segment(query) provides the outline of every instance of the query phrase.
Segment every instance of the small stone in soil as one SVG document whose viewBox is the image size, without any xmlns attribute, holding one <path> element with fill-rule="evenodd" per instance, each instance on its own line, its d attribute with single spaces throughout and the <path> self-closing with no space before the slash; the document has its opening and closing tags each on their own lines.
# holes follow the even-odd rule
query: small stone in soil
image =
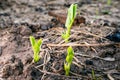
<svg viewBox="0 0 120 80">
<path fill-rule="evenodd" d="M 104 20 L 104 22 L 103 26 L 110 26 L 110 22 L 108 20 Z"/>
<path fill-rule="evenodd" d="M 58 22 L 56 18 L 52 18 L 51 21 L 52 22 L 56 24 L 58 23 Z"/>
<path fill-rule="evenodd" d="M 93 61 L 89 60 L 86 60 L 85 63 L 87 65 L 93 65 Z"/>
<path fill-rule="evenodd" d="M 105 37 L 108 39 L 115 42 L 120 42 L 120 32 L 116 32 L 113 34 L 111 34 Z"/>
<path fill-rule="evenodd" d="M 33 32 L 35 32 L 39 30 L 40 26 L 38 23 L 38 25 L 30 24 L 28 25 L 29 27 L 32 31 Z"/>
<path fill-rule="evenodd" d="M 48 26 L 46 25 L 41 25 L 40 29 L 43 30 L 48 30 Z"/>
<path fill-rule="evenodd" d="M 65 28 L 65 24 L 61 24 L 62 27 Z"/>
<path fill-rule="evenodd" d="M 0 13 L 0 16 L 10 16 L 10 13 Z"/>
<path fill-rule="evenodd" d="M 60 69 L 61 65 L 60 67 L 60 63 L 55 63 L 57 64 L 53 67 L 57 70 L 56 71 Z"/>
<path fill-rule="evenodd" d="M 52 28 L 54 26 L 50 23 L 48 24 L 46 25 L 48 25 L 48 29 Z"/>
<path fill-rule="evenodd" d="M 35 11 L 39 12 L 43 12 L 43 9 L 41 7 L 37 7 L 36 9 L 35 7 Z"/>
<path fill-rule="evenodd" d="M 47 30 L 53 27 L 53 24 L 51 23 L 47 23 L 49 24 L 45 24 L 41 25 L 40 29 L 43 30 Z"/>
</svg>

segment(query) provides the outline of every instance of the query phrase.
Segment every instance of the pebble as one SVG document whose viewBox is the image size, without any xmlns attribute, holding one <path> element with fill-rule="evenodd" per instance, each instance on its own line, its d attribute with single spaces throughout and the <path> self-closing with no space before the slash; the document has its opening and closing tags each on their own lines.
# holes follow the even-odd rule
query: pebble
<svg viewBox="0 0 120 80">
<path fill-rule="evenodd" d="M 43 9 L 41 7 L 37 7 L 36 9 L 35 7 L 35 11 L 39 12 L 43 12 Z"/>
<path fill-rule="evenodd" d="M 46 25 L 41 25 L 40 29 L 43 30 L 48 30 L 48 26 Z"/>
<path fill-rule="evenodd" d="M 47 30 L 53 27 L 54 26 L 50 23 L 42 25 L 41 25 L 40 29 L 43 30 Z"/>
<path fill-rule="evenodd" d="M 118 32 L 116 32 L 105 37 L 111 41 L 116 42 L 120 42 L 120 31 Z"/>
<path fill-rule="evenodd" d="M 86 60 L 85 63 L 87 65 L 93 65 L 93 61 L 89 60 Z"/>
<path fill-rule="evenodd" d="M 110 22 L 108 20 L 104 20 L 104 22 L 103 26 L 110 26 Z"/>
<path fill-rule="evenodd" d="M 10 16 L 10 13 L 1 13 L 0 11 L 0 16 Z"/>
<path fill-rule="evenodd" d="M 56 18 L 52 18 L 51 21 L 52 22 L 56 24 L 60 23 L 59 22 Z"/>
<path fill-rule="evenodd" d="M 32 31 L 33 32 L 35 32 L 39 30 L 40 26 L 39 24 L 33 25 L 35 24 L 30 24 L 28 25 L 29 27 Z"/>
</svg>

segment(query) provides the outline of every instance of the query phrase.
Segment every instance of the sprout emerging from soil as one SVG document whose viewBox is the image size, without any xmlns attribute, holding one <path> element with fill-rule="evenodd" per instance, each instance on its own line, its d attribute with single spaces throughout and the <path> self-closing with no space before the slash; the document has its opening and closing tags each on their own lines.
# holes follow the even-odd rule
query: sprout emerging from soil
<svg viewBox="0 0 120 80">
<path fill-rule="evenodd" d="M 42 43 L 42 39 L 39 39 L 37 42 L 33 36 L 30 36 L 30 40 L 34 54 L 34 58 L 33 56 L 34 62 L 38 62 L 40 58 L 39 55 L 39 54 L 41 47 Z"/>
<path fill-rule="evenodd" d="M 73 59 L 74 53 L 74 52 L 71 46 L 67 48 L 67 55 L 66 60 L 64 64 L 65 75 L 68 76 L 70 71 L 70 67 Z"/>
<path fill-rule="evenodd" d="M 112 1 L 111 0 L 107 0 L 107 5 L 110 6 Z"/>
<path fill-rule="evenodd" d="M 92 68 L 92 78 L 93 80 L 97 80 L 95 74 L 94 70 Z"/>
<path fill-rule="evenodd" d="M 68 42 L 68 40 L 70 36 L 70 31 L 73 23 L 76 16 L 77 6 L 77 4 L 72 4 L 68 10 L 68 13 L 66 21 L 65 26 L 67 29 L 63 34 L 62 32 L 62 38 L 66 41 L 64 42 Z"/>
</svg>

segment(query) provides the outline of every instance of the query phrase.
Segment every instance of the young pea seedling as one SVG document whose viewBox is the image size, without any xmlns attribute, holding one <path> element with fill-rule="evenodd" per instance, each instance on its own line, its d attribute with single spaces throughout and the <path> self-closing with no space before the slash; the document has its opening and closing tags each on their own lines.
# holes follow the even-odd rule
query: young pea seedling
<svg viewBox="0 0 120 80">
<path fill-rule="evenodd" d="M 66 60 L 64 64 L 65 75 L 68 76 L 70 71 L 70 67 L 74 56 L 74 52 L 71 46 L 67 48 L 67 55 Z"/>
<path fill-rule="evenodd" d="M 94 70 L 92 68 L 92 80 L 97 80 L 95 74 Z"/>
<path fill-rule="evenodd" d="M 110 6 L 112 2 L 112 0 L 107 0 L 107 5 Z"/>
<path fill-rule="evenodd" d="M 64 42 L 68 42 L 68 40 L 70 36 L 70 31 L 73 23 L 76 16 L 77 6 L 77 4 L 72 4 L 68 10 L 68 13 L 66 21 L 65 26 L 67 29 L 66 31 L 62 33 L 62 38 L 66 41 Z"/>
<path fill-rule="evenodd" d="M 37 42 L 33 36 L 30 36 L 30 40 L 34 54 L 33 58 L 34 60 L 34 62 L 38 62 L 40 58 L 39 55 L 39 54 L 41 47 L 42 43 L 42 39 L 39 39 Z"/>
</svg>

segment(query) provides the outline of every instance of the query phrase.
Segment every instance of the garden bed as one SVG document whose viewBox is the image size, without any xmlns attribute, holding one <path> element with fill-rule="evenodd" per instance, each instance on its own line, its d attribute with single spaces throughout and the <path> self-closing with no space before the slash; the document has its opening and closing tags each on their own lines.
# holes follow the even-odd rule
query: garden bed
<svg viewBox="0 0 120 80">
<path fill-rule="evenodd" d="M 106 0 L 99 1 L 95 0 L 68 0 L 67 2 L 64 0 L 26 0 L 8 0 L 2 1 L 0 0 L 0 80 L 95 80 L 94 77 L 95 77 L 99 80 L 120 80 L 120 43 L 110 40 L 105 37 L 116 32 L 120 32 L 120 1 L 116 0 L 112 1 L 111 5 L 107 5 Z M 77 16 L 75 22 L 72 27 L 70 36 L 69 43 L 65 43 L 61 36 L 61 34 L 65 28 L 64 24 L 65 24 L 67 10 L 72 3 L 78 3 L 78 14 L 80 10 L 80 12 Z M 38 39 L 42 38 L 43 42 L 40 53 L 41 58 L 39 62 L 33 64 L 33 53 L 29 39 L 31 35 Z M 74 58 L 71 67 L 69 76 L 65 76 L 64 66 L 64 62 L 67 54 L 67 50 L 68 46 L 72 46 L 74 50 Z M 108 13 L 104 11 L 109 10 Z"/>
</svg>

